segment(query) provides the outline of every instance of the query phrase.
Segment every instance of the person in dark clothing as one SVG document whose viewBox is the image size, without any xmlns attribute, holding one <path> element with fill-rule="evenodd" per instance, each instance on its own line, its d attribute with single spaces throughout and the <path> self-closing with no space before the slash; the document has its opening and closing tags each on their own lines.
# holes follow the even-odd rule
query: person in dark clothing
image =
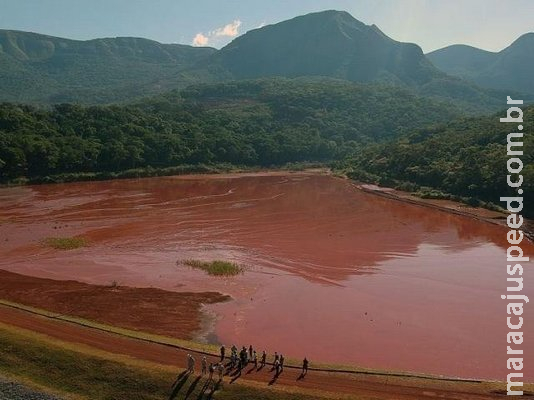
<svg viewBox="0 0 534 400">
<path fill-rule="evenodd" d="M 248 349 L 249 360 L 252 360 L 253 356 L 253 348 L 251 344 Z"/>
<path fill-rule="evenodd" d="M 220 361 L 223 362 L 225 358 L 225 347 L 223 344 L 220 349 Z"/>
<path fill-rule="evenodd" d="M 264 350 L 261 357 L 261 367 L 265 367 L 266 363 L 266 361 L 267 355 L 265 350 Z"/>
<path fill-rule="evenodd" d="M 309 363 L 306 357 L 305 357 L 302 364 L 302 371 L 301 375 L 304 376 L 307 374 L 308 370 L 308 365 Z"/>
<path fill-rule="evenodd" d="M 242 367 L 246 366 L 246 364 L 247 352 L 245 347 L 243 347 L 240 352 L 239 356 Z"/>
<path fill-rule="evenodd" d="M 280 372 L 283 372 L 284 365 L 284 361 L 285 361 L 284 357 L 281 353 L 280 355 L 280 359 L 279 357 L 280 365 Z"/>
<path fill-rule="evenodd" d="M 207 374 L 208 365 L 207 364 L 207 360 L 205 356 L 204 356 L 201 361 L 201 375 L 203 376 Z"/>
</svg>

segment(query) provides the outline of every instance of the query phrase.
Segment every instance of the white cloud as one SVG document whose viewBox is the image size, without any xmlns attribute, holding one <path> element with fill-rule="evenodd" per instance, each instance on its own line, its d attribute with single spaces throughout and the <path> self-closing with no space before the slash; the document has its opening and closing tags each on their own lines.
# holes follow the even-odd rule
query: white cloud
<svg viewBox="0 0 534 400">
<path fill-rule="evenodd" d="M 240 27 L 242 23 L 241 21 L 237 19 L 221 28 L 219 28 L 215 30 L 210 32 L 210 36 L 214 36 L 218 37 L 223 36 L 234 37 L 238 35 L 239 33 L 239 27 Z"/>
<path fill-rule="evenodd" d="M 209 37 L 206 36 L 202 33 L 197 33 L 193 39 L 192 44 L 194 46 L 200 47 L 205 46 L 207 45 L 209 41 Z"/>
<path fill-rule="evenodd" d="M 242 23 L 238 18 L 232 22 L 220 28 L 218 28 L 209 32 L 206 35 L 202 32 L 197 33 L 193 39 L 192 44 L 194 46 L 207 46 L 210 41 L 214 41 L 212 39 L 220 38 L 227 37 L 233 38 L 239 35 L 239 29 Z"/>
</svg>

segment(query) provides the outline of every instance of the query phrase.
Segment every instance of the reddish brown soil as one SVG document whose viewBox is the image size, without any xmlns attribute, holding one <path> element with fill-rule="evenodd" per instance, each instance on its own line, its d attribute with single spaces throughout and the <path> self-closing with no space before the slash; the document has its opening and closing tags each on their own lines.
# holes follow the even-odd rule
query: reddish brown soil
<svg viewBox="0 0 534 400">
<path fill-rule="evenodd" d="M 272 383 L 273 374 L 268 367 L 258 372 L 246 368 L 239 379 L 252 380 L 269 384 L 292 386 L 335 393 L 367 397 L 379 400 L 410 400 L 433 399 L 480 400 L 502 398 L 498 395 L 491 394 L 485 385 L 472 383 L 453 383 L 412 379 L 388 378 L 365 375 L 354 375 L 335 373 L 323 373 L 312 371 L 302 380 L 297 380 L 300 371 L 288 368 Z M 53 338 L 72 343 L 78 343 L 109 352 L 126 355 L 139 359 L 167 365 L 185 367 L 186 351 L 171 349 L 165 346 L 126 338 L 92 329 L 80 327 L 76 325 L 29 314 L 25 312 L 0 306 L 0 322 L 6 324 L 44 334 Z M 224 381 L 229 382 L 231 377 L 226 377 Z M 219 361 L 210 357 L 210 361 Z"/>
<path fill-rule="evenodd" d="M 227 296 L 211 292 L 198 293 L 178 292 L 171 292 L 153 288 L 115 287 L 92 285 L 71 281 L 59 281 L 25 276 L 0 270 L 0 298 L 6 300 L 62 314 L 79 317 L 115 326 L 190 340 L 201 328 L 201 318 L 200 309 L 203 304 L 209 304 L 228 300 Z"/>
</svg>

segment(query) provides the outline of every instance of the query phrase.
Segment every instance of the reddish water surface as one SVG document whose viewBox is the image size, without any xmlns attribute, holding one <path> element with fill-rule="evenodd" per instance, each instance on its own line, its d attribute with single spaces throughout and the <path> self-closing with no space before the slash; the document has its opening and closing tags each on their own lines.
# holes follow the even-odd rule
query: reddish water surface
<svg viewBox="0 0 534 400">
<path fill-rule="evenodd" d="M 10 188 L 0 189 L 0 268 L 33 276 L 106 284 L 116 281 L 124 285 L 157 287 L 169 290 L 218 291 L 232 295 L 233 301 L 208 307 L 218 317 L 211 340 L 242 345 L 252 343 L 261 350 L 277 351 L 294 358 L 306 356 L 314 361 L 362 365 L 360 366 L 505 380 L 506 374 L 506 307 L 500 296 L 506 289 L 506 230 L 502 227 L 361 192 L 347 181 L 317 174 L 265 174 L 158 178 Z M 215 278 L 176 263 L 188 258 L 234 260 L 246 266 L 245 274 L 230 278 Z M 82 235 L 88 239 L 89 247 L 68 251 L 51 250 L 40 243 L 44 237 Z M 527 305 L 523 331 L 528 333 L 522 346 L 528 360 L 534 349 L 532 306 Z M 525 292 L 534 298 L 531 263 L 525 265 Z M 525 363 L 525 381 L 534 381 L 533 366 Z M 532 256 L 534 247 L 525 243 L 524 250 Z"/>
</svg>

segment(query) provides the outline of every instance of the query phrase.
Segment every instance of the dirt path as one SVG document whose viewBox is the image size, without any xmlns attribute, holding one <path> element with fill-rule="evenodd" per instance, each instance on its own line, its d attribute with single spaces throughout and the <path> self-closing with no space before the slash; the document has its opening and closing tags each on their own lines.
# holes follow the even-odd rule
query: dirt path
<svg viewBox="0 0 534 400">
<path fill-rule="evenodd" d="M 403 400 L 414 399 L 487 399 L 500 398 L 501 396 L 489 394 L 484 384 L 441 382 L 413 380 L 409 379 L 391 379 L 387 383 L 386 378 L 374 376 L 311 372 L 305 379 L 297 380 L 300 371 L 288 368 L 280 375 L 276 381 L 272 382 L 273 374 L 266 368 L 259 372 L 251 371 L 247 368 L 239 379 L 251 380 L 259 382 L 264 382 L 266 386 L 270 383 L 345 394 L 356 394 L 373 398 Z M 104 351 L 126 355 L 139 359 L 167 365 L 183 367 L 185 363 L 186 351 L 171 349 L 164 345 L 149 343 L 79 326 L 75 324 L 54 320 L 0 305 L 0 322 L 39 333 L 67 342 L 83 344 Z M 227 381 L 233 378 L 225 377 Z"/>
</svg>

